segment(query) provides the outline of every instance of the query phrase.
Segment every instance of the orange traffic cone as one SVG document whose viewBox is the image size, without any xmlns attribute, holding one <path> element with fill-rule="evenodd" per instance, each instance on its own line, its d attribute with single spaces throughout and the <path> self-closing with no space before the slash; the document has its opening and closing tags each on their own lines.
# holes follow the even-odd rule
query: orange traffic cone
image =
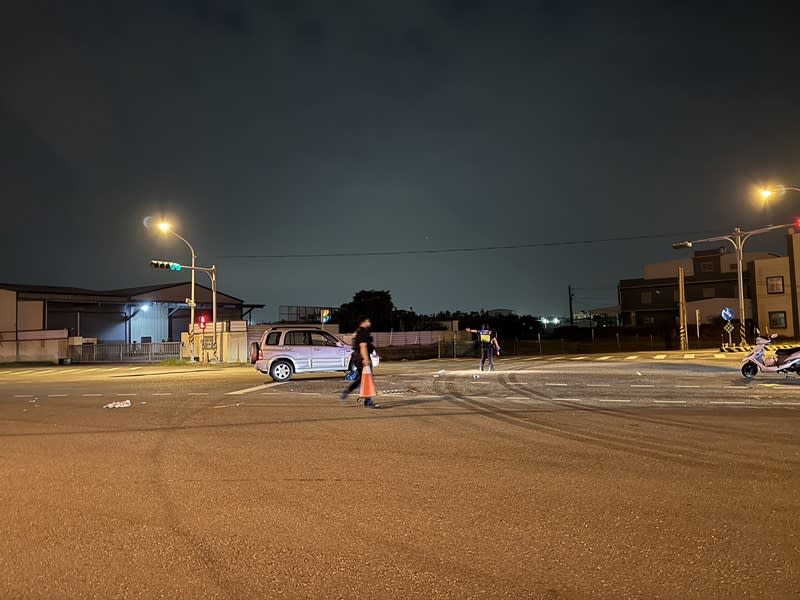
<svg viewBox="0 0 800 600">
<path fill-rule="evenodd" d="M 360 398 L 374 398 L 376 394 L 376 390 L 372 373 L 370 368 L 366 367 L 362 373 L 360 390 L 359 395 Z"/>
</svg>

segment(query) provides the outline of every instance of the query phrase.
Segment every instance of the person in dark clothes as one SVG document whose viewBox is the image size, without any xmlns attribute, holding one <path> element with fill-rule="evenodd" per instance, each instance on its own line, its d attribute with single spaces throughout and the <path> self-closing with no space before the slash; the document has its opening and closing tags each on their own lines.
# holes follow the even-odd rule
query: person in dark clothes
<svg viewBox="0 0 800 600">
<path fill-rule="evenodd" d="M 361 386 L 361 380 L 366 368 L 371 370 L 371 361 L 370 356 L 374 349 L 373 338 L 371 334 L 371 322 L 369 317 L 364 316 L 360 321 L 359 328 L 354 336 L 352 345 L 353 349 L 353 362 L 356 369 L 356 377 L 346 389 L 341 393 L 341 399 L 345 400 L 350 394 Z M 375 406 L 375 402 L 371 397 L 363 398 L 364 406 L 371 407 Z"/>
</svg>

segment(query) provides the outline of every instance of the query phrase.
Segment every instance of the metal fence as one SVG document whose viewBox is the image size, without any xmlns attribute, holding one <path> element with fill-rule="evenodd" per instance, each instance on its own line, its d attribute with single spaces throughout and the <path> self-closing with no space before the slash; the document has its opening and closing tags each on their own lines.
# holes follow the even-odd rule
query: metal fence
<svg viewBox="0 0 800 600">
<path fill-rule="evenodd" d="M 179 359 L 181 355 L 181 342 L 152 342 L 154 343 L 86 344 L 79 346 L 69 346 L 69 358 L 74 362 L 157 362 L 168 359 Z"/>
</svg>

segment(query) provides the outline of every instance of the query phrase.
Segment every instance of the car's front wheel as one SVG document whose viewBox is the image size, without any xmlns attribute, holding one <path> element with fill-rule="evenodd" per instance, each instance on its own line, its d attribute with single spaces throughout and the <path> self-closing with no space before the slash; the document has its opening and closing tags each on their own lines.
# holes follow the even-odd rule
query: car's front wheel
<svg viewBox="0 0 800 600">
<path fill-rule="evenodd" d="M 277 382 L 282 382 L 287 381 L 290 379 L 294 372 L 292 364 L 288 361 L 284 360 L 279 360 L 272 364 L 269 374 L 272 379 Z"/>
</svg>

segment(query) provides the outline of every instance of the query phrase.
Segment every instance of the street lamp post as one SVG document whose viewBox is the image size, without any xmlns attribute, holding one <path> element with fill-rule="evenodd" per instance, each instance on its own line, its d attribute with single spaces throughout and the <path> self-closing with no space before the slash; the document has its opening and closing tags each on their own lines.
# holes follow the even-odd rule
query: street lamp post
<svg viewBox="0 0 800 600">
<path fill-rule="evenodd" d="M 189 302 L 190 310 L 189 340 L 191 351 L 191 359 L 194 363 L 195 358 L 194 337 L 195 309 L 195 280 L 196 254 L 191 244 L 184 238 L 174 231 L 168 223 L 164 222 L 159 224 L 159 229 L 165 233 L 171 233 L 186 244 L 190 250 L 192 259 L 191 266 L 191 297 Z"/>
<path fill-rule="evenodd" d="M 726 241 L 732 244 L 736 252 L 738 285 L 739 319 L 740 323 L 739 328 L 740 344 L 745 345 L 746 341 L 744 290 L 743 273 L 743 269 L 744 245 L 749 238 L 753 236 L 781 229 L 792 228 L 794 224 L 783 224 L 747 231 L 743 231 L 738 227 L 735 228 L 732 234 L 696 240 L 673 243 L 672 246 L 675 249 L 692 248 L 694 244 L 710 242 Z"/>
</svg>

